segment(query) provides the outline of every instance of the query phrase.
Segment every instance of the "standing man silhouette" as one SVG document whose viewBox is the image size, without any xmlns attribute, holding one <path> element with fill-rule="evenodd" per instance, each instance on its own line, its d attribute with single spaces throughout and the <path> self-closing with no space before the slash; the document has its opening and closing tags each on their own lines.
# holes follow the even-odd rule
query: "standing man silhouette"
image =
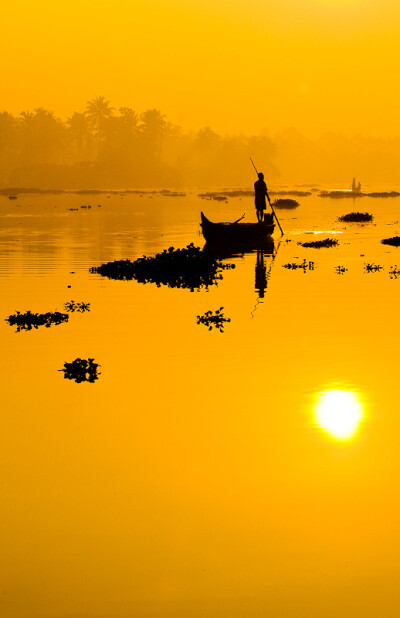
<svg viewBox="0 0 400 618">
<path fill-rule="evenodd" d="M 262 222 L 264 218 L 264 211 L 266 208 L 266 204 L 267 186 L 264 180 L 264 175 L 260 172 L 258 175 L 258 180 L 254 183 L 255 197 L 255 207 L 256 209 L 258 222 Z"/>
</svg>

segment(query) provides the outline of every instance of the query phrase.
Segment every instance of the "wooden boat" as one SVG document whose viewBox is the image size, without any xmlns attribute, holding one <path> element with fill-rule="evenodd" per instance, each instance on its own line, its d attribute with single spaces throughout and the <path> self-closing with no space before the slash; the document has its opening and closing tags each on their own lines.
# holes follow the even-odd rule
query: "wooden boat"
<svg viewBox="0 0 400 618">
<path fill-rule="evenodd" d="M 256 244 L 270 237 L 274 231 L 275 225 L 273 222 L 273 214 L 268 213 L 264 215 L 264 221 L 255 223 L 241 223 L 238 221 L 230 223 L 226 222 L 214 223 L 207 219 L 202 211 L 201 213 L 201 223 L 203 236 L 209 243 L 233 243 L 237 244 L 242 243 L 250 247 L 254 243 Z"/>
</svg>

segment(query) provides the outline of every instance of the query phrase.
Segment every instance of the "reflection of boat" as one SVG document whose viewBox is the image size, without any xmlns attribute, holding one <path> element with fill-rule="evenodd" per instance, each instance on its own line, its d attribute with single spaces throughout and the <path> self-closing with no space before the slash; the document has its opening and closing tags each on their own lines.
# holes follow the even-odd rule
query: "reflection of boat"
<svg viewBox="0 0 400 618">
<path fill-rule="evenodd" d="M 228 259 L 237 256 L 243 256 L 244 254 L 262 251 L 264 255 L 274 255 L 274 241 L 272 237 L 268 236 L 260 240 L 256 239 L 246 242 L 241 242 L 235 241 L 227 242 L 207 241 L 202 250 L 216 259 Z"/>
<path fill-rule="evenodd" d="M 269 213 L 265 214 L 263 222 L 251 223 L 239 223 L 239 221 L 228 223 L 216 223 L 209 221 L 201 211 L 201 223 L 203 235 L 206 240 L 221 243 L 242 243 L 250 245 L 257 242 L 264 240 L 270 237 L 274 231 L 273 214 Z"/>
</svg>

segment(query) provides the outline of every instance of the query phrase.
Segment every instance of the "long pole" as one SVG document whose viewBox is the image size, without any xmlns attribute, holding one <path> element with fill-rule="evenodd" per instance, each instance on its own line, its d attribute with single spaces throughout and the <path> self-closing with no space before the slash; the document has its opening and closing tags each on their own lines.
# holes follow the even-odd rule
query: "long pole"
<svg viewBox="0 0 400 618">
<path fill-rule="evenodd" d="M 274 216 L 277 222 L 281 232 L 281 236 L 282 235 L 284 234 L 281 226 L 271 202 L 267 191 L 266 194 L 270 206 Z M 256 167 L 251 157 L 250 156 L 250 160 L 256 172 L 256 173 L 258 177 L 258 172 Z"/>
</svg>

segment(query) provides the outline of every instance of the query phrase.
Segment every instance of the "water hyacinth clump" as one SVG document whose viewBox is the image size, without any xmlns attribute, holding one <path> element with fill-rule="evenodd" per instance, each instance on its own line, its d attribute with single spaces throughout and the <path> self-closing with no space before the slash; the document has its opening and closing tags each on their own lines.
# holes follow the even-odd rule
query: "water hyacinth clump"
<svg viewBox="0 0 400 618">
<path fill-rule="evenodd" d="M 299 202 L 296 200 L 289 198 L 278 198 L 273 202 L 273 206 L 277 208 L 286 209 L 295 208 L 299 206 Z"/>
<path fill-rule="evenodd" d="M 306 248 L 321 248 L 337 246 L 339 244 L 337 240 L 332 238 L 325 238 L 327 239 L 317 241 L 301 242 L 297 243 L 300 245 Z"/>
<path fill-rule="evenodd" d="M 224 324 L 231 321 L 231 319 L 227 318 L 223 315 L 222 311 L 224 307 L 220 307 L 220 309 L 216 310 L 215 313 L 212 311 L 207 311 L 202 315 L 197 317 L 197 324 L 203 324 L 208 326 L 208 330 L 212 330 L 213 328 L 217 328 L 220 332 L 224 332 L 223 328 Z"/>
<path fill-rule="evenodd" d="M 78 383 L 84 382 L 88 382 L 92 383 L 98 379 L 99 372 L 98 371 L 99 364 L 93 362 L 94 358 L 84 359 L 78 358 L 70 363 L 64 362 L 64 368 L 58 371 L 64 372 L 64 379 L 73 380 Z"/>
<path fill-rule="evenodd" d="M 378 272 L 383 269 L 383 266 L 374 264 L 375 263 L 367 263 L 364 265 L 364 269 L 367 273 Z"/>
<path fill-rule="evenodd" d="M 399 236 L 395 236 L 390 238 L 384 239 L 380 242 L 383 244 L 397 247 L 400 246 L 400 238 Z"/>
<path fill-rule="evenodd" d="M 43 314 L 37 313 L 33 313 L 30 311 L 23 313 L 16 311 L 16 313 L 11 315 L 4 320 L 11 326 L 16 326 L 16 332 L 20 332 L 22 330 L 27 330 L 38 329 L 39 326 L 44 326 L 48 328 L 53 325 L 58 325 L 64 322 L 67 322 L 69 318 L 68 314 L 61 313 L 57 311 L 55 312 L 48 312 Z"/>
<path fill-rule="evenodd" d="M 292 270 L 302 269 L 304 273 L 307 271 L 314 270 L 315 266 L 315 264 L 313 261 L 309 261 L 305 259 L 304 258 L 303 262 L 299 263 L 294 262 L 285 264 L 282 266 L 287 269 Z"/>
<path fill-rule="evenodd" d="M 339 217 L 338 216 L 338 220 L 341 222 L 369 222 L 373 220 L 373 215 L 366 212 L 365 213 L 357 212 L 352 212 Z"/>
<path fill-rule="evenodd" d="M 80 312 L 81 313 L 90 311 L 90 303 L 80 302 L 76 302 L 72 300 L 67 302 L 64 305 L 64 310 L 70 313 L 76 312 Z"/>
<path fill-rule="evenodd" d="M 234 264 L 225 264 L 206 253 L 192 243 L 185 248 L 179 250 L 172 247 L 153 257 L 144 256 L 134 261 L 126 260 L 118 260 L 104 264 L 98 267 L 94 267 L 89 270 L 111 279 L 124 280 L 135 280 L 141 283 L 154 283 L 158 286 L 165 285 L 172 288 L 188 288 L 192 290 L 216 284 L 218 280 L 222 279 L 221 271 L 225 269 L 234 268 Z"/>
</svg>

